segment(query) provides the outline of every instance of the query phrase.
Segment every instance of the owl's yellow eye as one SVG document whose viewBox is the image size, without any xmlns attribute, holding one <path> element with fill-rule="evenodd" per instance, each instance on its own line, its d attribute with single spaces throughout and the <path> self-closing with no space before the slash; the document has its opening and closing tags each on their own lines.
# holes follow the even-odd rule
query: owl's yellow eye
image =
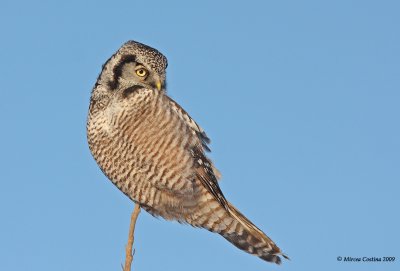
<svg viewBox="0 0 400 271">
<path fill-rule="evenodd" d="M 148 72 L 147 70 L 143 68 L 140 68 L 135 71 L 136 73 L 139 77 L 143 77 L 147 76 Z"/>
</svg>

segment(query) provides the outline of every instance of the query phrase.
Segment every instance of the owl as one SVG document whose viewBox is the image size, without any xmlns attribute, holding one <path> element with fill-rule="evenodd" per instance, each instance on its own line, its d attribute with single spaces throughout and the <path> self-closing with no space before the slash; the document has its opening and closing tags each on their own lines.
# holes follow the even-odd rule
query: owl
<svg viewBox="0 0 400 271">
<path fill-rule="evenodd" d="M 103 173 L 128 197 L 151 215 L 205 229 L 220 235 L 237 247 L 266 261 L 281 264 L 281 256 L 287 258 L 270 238 L 241 213 L 226 199 L 219 186 L 220 173 L 206 154 L 210 150 L 208 146 L 210 141 L 205 132 L 180 105 L 169 97 L 166 92 L 166 76 L 167 58 L 157 50 L 138 42 L 128 41 L 106 61 L 92 91 L 87 122 L 87 137 L 90 151 Z"/>
</svg>

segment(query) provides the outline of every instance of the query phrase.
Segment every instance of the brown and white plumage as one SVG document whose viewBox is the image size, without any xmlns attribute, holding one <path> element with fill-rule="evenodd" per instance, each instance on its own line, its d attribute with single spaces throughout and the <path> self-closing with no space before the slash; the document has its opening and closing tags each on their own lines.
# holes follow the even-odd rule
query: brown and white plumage
<svg viewBox="0 0 400 271">
<path fill-rule="evenodd" d="M 253 224 L 226 200 L 218 184 L 220 173 L 206 156 L 209 140 L 202 128 L 174 101 L 166 95 L 165 87 L 167 60 L 161 53 L 152 48 L 137 42 L 129 41 L 122 46 L 104 65 L 92 92 L 87 127 L 87 133 L 90 150 L 98 164 L 107 177 L 125 194 L 144 209 L 155 216 L 160 216 L 168 220 L 175 220 L 218 233 L 239 248 L 270 262 L 281 263 L 280 255 L 284 256 L 274 242 Z"/>
</svg>

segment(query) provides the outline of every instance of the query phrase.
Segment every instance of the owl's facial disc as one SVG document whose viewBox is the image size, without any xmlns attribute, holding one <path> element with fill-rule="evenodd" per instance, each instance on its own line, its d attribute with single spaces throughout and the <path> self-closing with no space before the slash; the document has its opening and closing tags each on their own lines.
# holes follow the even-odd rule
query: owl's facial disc
<svg viewBox="0 0 400 271">
<path fill-rule="evenodd" d="M 122 88 L 129 87 L 137 85 L 154 89 L 162 90 L 164 84 L 163 83 L 164 80 L 162 78 L 159 74 L 151 70 L 144 64 L 137 62 L 129 62 L 124 64 L 121 70 L 121 74 L 119 80 L 120 85 L 121 84 Z"/>
</svg>

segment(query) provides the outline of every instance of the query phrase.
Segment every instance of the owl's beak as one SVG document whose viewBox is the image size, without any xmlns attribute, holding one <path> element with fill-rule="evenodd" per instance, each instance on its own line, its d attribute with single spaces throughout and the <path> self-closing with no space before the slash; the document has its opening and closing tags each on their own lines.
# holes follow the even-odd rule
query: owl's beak
<svg viewBox="0 0 400 271">
<path fill-rule="evenodd" d="M 156 85 L 157 89 L 160 91 L 162 88 L 162 84 L 160 80 L 157 80 Z"/>
</svg>

